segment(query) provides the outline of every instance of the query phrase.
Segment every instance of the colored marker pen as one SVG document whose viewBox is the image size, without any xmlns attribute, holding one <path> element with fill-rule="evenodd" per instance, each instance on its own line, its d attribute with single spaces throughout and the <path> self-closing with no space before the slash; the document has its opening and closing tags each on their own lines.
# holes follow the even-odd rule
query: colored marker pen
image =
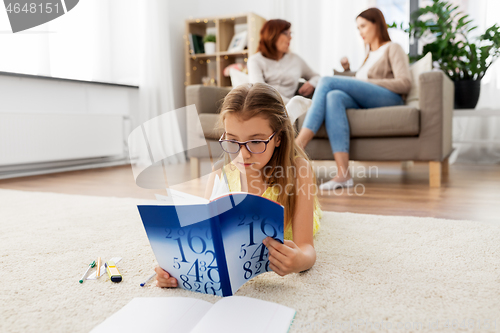
<svg viewBox="0 0 500 333">
<path fill-rule="evenodd" d="M 82 277 L 79 281 L 79 283 L 83 283 L 84 280 L 88 273 L 90 269 L 96 266 L 96 264 L 95 259 L 93 262 L 89 264 L 89 266 L 86 271 Z"/>
<path fill-rule="evenodd" d="M 109 262 L 105 263 L 106 270 L 111 281 L 114 282 L 121 282 L 122 280 L 122 276 L 116 267 L 115 263 L 112 261 L 107 261 Z"/>
<path fill-rule="evenodd" d="M 140 286 L 143 287 L 154 277 L 156 276 L 156 273 L 153 274 L 144 281 L 145 282 L 140 283 Z"/>
</svg>

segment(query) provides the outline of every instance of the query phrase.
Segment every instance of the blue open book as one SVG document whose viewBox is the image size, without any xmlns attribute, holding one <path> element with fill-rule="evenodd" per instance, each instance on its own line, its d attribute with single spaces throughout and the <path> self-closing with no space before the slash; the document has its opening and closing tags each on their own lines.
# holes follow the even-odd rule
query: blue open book
<svg viewBox="0 0 500 333">
<path fill-rule="evenodd" d="M 231 296 L 245 283 L 259 274 L 270 271 L 268 250 L 262 242 L 268 236 L 283 242 L 284 218 L 284 210 L 283 206 L 271 200 L 259 196 L 246 193 L 229 193 L 211 201 L 193 196 L 196 200 L 185 199 L 181 202 L 160 203 L 149 205 L 139 205 L 138 209 L 151 245 L 159 265 L 172 276 L 177 279 L 179 287 L 192 291 L 223 296 Z"/>
</svg>

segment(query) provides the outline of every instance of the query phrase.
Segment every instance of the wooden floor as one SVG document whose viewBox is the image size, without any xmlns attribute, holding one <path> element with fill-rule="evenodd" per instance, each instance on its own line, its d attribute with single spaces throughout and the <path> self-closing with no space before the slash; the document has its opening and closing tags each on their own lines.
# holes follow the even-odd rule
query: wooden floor
<svg viewBox="0 0 500 333">
<path fill-rule="evenodd" d="M 428 163 L 415 163 L 410 170 L 403 170 L 400 163 L 393 162 L 377 163 L 366 163 L 354 162 L 352 168 L 357 188 L 328 195 L 319 195 L 323 210 L 330 211 L 386 215 L 417 216 L 474 220 L 500 224 L 500 167 L 496 165 L 450 165 L 449 177 L 445 179 L 441 188 L 428 188 Z M 113 167 L 0 180 L 0 189 L 9 189 L 87 195 L 144 198 L 154 199 L 154 193 L 165 194 L 165 190 L 143 189 L 136 186 L 130 166 Z M 172 188 L 193 194 L 203 196 L 207 177 L 189 181 L 189 164 L 169 166 L 168 176 L 179 183 Z M 334 170 L 335 162 L 314 162 L 319 179 L 327 180 L 329 174 Z M 211 167 L 208 163 L 205 170 Z"/>
</svg>

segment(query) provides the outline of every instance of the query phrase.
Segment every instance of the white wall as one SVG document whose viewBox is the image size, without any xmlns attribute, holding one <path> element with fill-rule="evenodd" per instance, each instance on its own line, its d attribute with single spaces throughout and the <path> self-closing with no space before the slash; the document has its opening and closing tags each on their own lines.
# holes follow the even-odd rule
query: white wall
<svg viewBox="0 0 500 333">
<path fill-rule="evenodd" d="M 185 79 L 184 48 L 185 20 L 191 18 L 195 18 L 207 16 L 216 16 L 229 15 L 247 12 L 253 12 L 267 18 L 270 5 L 270 1 L 260 0 L 250 2 L 222 0 L 210 1 L 190 0 L 184 1 L 169 1 L 168 6 L 168 13 L 164 16 L 169 22 L 170 36 L 170 40 L 172 44 L 171 55 L 173 78 L 172 78 L 174 94 L 174 107 L 177 109 L 185 106 L 185 88 L 184 83 Z M 186 120 L 184 116 L 178 119 L 184 146 L 187 146 Z"/>
</svg>

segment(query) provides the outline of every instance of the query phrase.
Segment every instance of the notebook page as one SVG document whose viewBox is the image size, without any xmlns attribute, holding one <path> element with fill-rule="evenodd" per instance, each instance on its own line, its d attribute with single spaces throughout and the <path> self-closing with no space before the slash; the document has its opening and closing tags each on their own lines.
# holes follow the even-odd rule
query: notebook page
<svg viewBox="0 0 500 333">
<path fill-rule="evenodd" d="M 122 308 L 93 329 L 91 333 L 107 333 L 111 332 L 130 333 L 142 332 L 155 333 L 174 332 L 179 333 L 190 332 L 192 329 L 213 305 L 211 303 L 193 298 L 181 297 L 146 297 L 142 298 L 135 298 Z"/>
<path fill-rule="evenodd" d="M 198 323 L 191 332 L 194 333 L 252 333 L 256 332 L 263 333 L 287 333 L 291 323 L 295 315 L 295 310 L 291 308 L 275 303 L 242 296 L 230 296 L 224 298 L 216 303 L 212 307 Z"/>
</svg>

